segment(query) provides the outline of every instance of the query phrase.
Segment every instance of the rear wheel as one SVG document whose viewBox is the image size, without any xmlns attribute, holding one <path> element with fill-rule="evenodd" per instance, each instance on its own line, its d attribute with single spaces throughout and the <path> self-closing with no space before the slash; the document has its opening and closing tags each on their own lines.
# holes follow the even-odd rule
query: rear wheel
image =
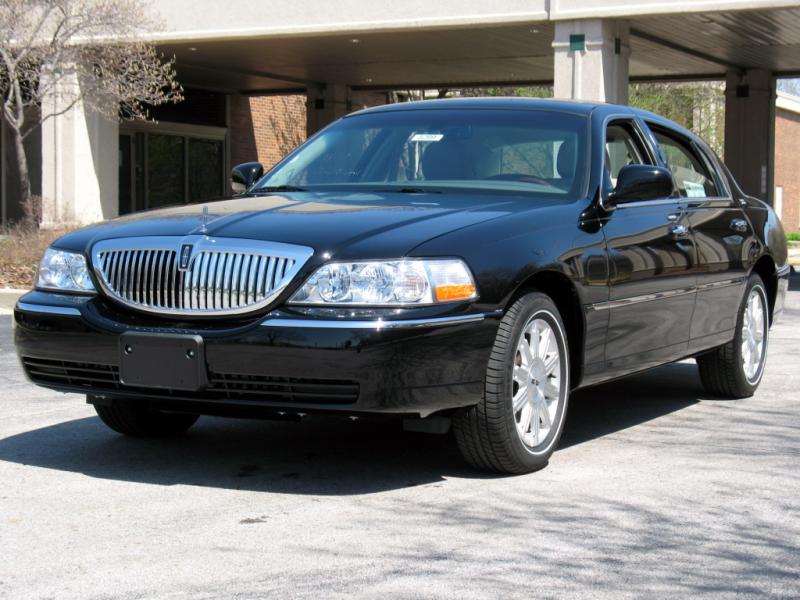
<svg viewBox="0 0 800 600">
<path fill-rule="evenodd" d="M 179 435 L 189 429 L 198 419 L 200 415 L 192 414 L 163 412 L 125 402 L 116 402 L 109 406 L 95 404 L 95 410 L 102 421 L 111 429 L 122 434 L 135 437 L 167 437 Z"/>
<path fill-rule="evenodd" d="M 739 311 L 735 336 L 732 341 L 708 353 L 696 358 L 702 383 L 708 392 L 719 397 L 740 398 L 753 396 L 761 380 L 767 356 L 769 336 L 769 318 L 767 294 L 763 282 L 759 276 L 754 274 L 750 278 Z"/>
<path fill-rule="evenodd" d="M 537 470 L 546 465 L 560 438 L 565 418 L 569 393 L 569 360 L 568 345 L 561 316 L 551 299 L 544 294 L 536 292 L 520 297 L 508 311 L 500 324 L 487 369 L 484 394 L 480 404 L 462 410 L 454 416 L 453 429 L 458 445 L 465 459 L 475 468 L 506 473 L 525 473 Z"/>
</svg>

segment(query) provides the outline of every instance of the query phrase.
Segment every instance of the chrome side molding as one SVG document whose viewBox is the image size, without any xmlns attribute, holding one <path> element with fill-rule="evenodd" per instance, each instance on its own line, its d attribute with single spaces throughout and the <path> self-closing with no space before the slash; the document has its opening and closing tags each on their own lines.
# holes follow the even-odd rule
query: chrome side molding
<svg viewBox="0 0 800 600">
<path fill-rule="evenodd" d="M 622 307 L 641 303 L 692 294 L 698 291 L 702 291 L 740 285 L 746 280 L 740 276 L 739 278 L 724 280 L 691 287 L 625 298 L 600 302 L 586 306 L 587 310 L 599 311 Z"/>
<path fill-rule="evenodd" d="M 593 304 L 587 306 L 587 309 L 596 311 L 612 309 L 646 302 L 687 295 L 695 293 L 696 287 L 673 290 L 614 300 L 605 301 Z"/>
</svg>

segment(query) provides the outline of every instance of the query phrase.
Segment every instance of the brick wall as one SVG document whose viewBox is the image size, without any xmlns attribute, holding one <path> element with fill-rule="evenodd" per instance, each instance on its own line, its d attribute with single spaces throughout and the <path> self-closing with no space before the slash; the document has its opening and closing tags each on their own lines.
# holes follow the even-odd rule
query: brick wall
<svg viewBox="0 0 800 600">
<path fill-rule="evenodd" d="M 230 100 L 230 158 L 231 166 L 241 163 L 257 160 L 268 168 L 277 162 L 306 138 L 306 95 L 264 96 L 249 96 L 233 94 Z"/>
<path fill-rule="evenodd" d="M 800 232 L 800 114 L 777 107 L 776 112 L 775 143 L 775 185 L 783 188 L 783 197 L 782 222 L 786 232 Z"/>
</svg>

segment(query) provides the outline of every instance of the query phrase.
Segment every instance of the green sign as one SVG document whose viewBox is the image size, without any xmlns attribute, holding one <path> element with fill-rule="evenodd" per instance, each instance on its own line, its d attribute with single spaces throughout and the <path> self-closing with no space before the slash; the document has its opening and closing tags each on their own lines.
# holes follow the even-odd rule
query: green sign
<svg viewBox="0 0 800 600">
<path fill-rule="evenodd" d="M 570 51 L 583 52 L 586 48 L 585 38 L 585 34 L 570 34 Z"/>
</svg>

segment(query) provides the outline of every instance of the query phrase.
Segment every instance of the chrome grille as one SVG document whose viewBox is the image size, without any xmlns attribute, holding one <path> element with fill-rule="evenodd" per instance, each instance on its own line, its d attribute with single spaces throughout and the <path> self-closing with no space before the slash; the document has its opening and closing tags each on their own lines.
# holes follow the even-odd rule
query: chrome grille
<svg viewBox="0 0 800 600">
<path fill-rule="evenodd" d="M 314 251 L 307 247 L 267 242 L 199 236 L 130 238 L 97 242 L 92 253 L 94 269 L 106 294 L 127 305 L 147 312 L 178 315 L 217 314 L 232 314 L 246 312 L 268 305 L 289 283 Z M 181 266 L 181 254 L 188 246 L 191 250 L 190 259 Z"/>
</svg>

